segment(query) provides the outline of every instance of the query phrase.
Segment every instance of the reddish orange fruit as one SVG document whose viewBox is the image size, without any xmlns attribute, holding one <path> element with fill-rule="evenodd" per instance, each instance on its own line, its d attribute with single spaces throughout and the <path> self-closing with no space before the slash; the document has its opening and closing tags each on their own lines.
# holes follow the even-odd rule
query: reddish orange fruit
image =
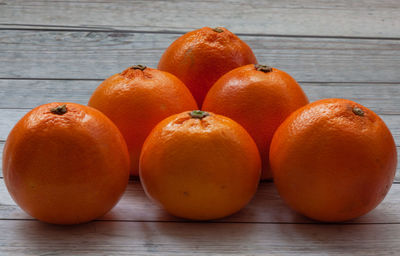
<svg viewBox="0 0 400 256">
<path fill-rule="evenodd" d="M 3 155 L 3 171 L 5 183 L 10 194 L 17 204 L 31 216 L 45 222 L 57 224 L 74 224 L 86 222 L 102 216 L 116 204 L 126 188 L 129 177 L 129 157 L 125 141 L 116 126 L 102 113 L 90 107 L 72 103 L 51 103 L 37 107 L 24 116 L 15 126 L 10 133 L 5 145 Z"/>
<path fill-rule="evenodd" d="M 158 202 L 170 213 L 176 216 L 196 220 L 207 220 L 221 218 L 237 212 L 248 203 L 256 191 L 260 176 L 260 157 L 255 143 L 245 129 L 231 119 L 218 115 L 201 111 L 191 111 L 171 116 L 159 123 L 152 131 L 144 144 L 140 160 L 140 176 L 142 184 L 148 196 Z"/>
<path fill-rule="evenodd" d="M 258 63 L 250 47 L 233 33 L 224 28 L 213 28 L 205 27 L 200 29 L 189 32 L 179 38 L 170 45 L 164 53 L 159 61 L 158 68 L 171 73 L 175 75 L 183 81 L 190 90 L 195 98 L 200 107 L 209 89 L 222 75 L 231 70 L 246 64 Z"/>
<path fill-rule="evenodd" d="M 138 175 L 138 167 L 140 152 L 145 139 L 155 125 L 165 118 L 173 114 L 192 109 L 196 109 L 197 105 L 191 93 L 179 79 L 169 73 L 149 68 L 141 65 L 137 65 L 127 69 L 120 74 L 116 74 L 105 80 L 94 92 L 90 100 L 88 105 L 101 111 L 113 121 L 120 130 L 124 137 L 128 146 L 131 162 L 131 175 Z"/>
<path fill-rule="evenodd" d="M 345 99 L 327 99 L 314 102 L 294 112 L 278 129 L 273 138 L 270 151 L 270 159 L 275 183 L 280 195 L 291 208 L 300 213 L 318 221 L 336 222 L 349 220 L 364 215 L 376 207 L 383 199 L 390 188 L 393 181 L 396 169 L 397 159 L 395 143 L 389 130 L 382 120 L 374 112 L 359 104 Z"/>
<path fill-rule="evenodd" d="M 269 165 L 269 149 L 273 134 L 278 127 L 292 112 L 308 103 L 308 99 L 296 81 L 288 74 L 278 69 L 256 64 L 252 64 L 234 69 L 223 76 L 215 83 L 208 93 L 203 104 L 203 110 L 209 111 L 229 117 L 236 121 L 244 127 L 254 139 L 258 147 L 262 161 L 262 179 L 270 179 L 272 176 Z"/>
</svg>

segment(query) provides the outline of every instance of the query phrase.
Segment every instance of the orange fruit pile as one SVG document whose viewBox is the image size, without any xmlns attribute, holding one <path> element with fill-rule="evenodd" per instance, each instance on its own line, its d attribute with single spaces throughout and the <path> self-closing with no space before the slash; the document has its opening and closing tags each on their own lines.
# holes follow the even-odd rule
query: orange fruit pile
<svg viewBox="0 0 400 256">
<path fill-rule="evenodd" d="M 9 134 L 3 153 L 3 174 L 8 191 L 19 206 L 33 217 L 45 222 L 60 224 L 75 224 L 90 221 L 103 215 L 116 204 L 127 186 L 129 175 L 139 176 L 146 194 L 174 216 L 195 220 L 208 220 L 226 217 L 242 209 L 255 194 L 260 179 L 273 179 L 280 195 L 290 208 L 312 219 L 330 222 L 346 221 L 366 214 L 381 202 L 389 190 L 394 178 L 397 162 L 395 142 L 384 122 L 371 110 L 354 102 L 343 99 L 325 99 L 308 104 L 308 99 L 298 83 L 289 74 L 276 68 L 258 64 L 255 55 L 248 45 L 227 29 L 206 27 L 185 34 L 170 45 L 162 56 L 157 70 L 138 64 L 106 79 L 94 92 L 87 106 L 71 103 L 49 103 L 33 109 L 18 122 Z"/>
</svg>

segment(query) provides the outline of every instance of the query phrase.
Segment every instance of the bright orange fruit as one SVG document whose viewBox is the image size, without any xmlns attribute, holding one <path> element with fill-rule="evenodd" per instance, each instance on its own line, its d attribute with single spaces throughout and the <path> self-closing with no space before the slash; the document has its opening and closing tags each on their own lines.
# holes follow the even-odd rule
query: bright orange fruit
<svg viewBox="0 0 400 256">
<path fill-rule="evenodd" d="M 225 28 L 213 28 L 205 27 L 200 29 L 189 32 L 180 37 L 169 46 L 164 53 L 159 61 L 158 68 L 171 73 L 175 75 L 183 81 L 190 90 L 195 98 L 200 107 L 209 89 L 222 75 L 231 70 L 246 64 L 257 63 L 256 57 L 249 46 L 234 34 Z"/>
<path fill-rule="evenodd" d="M 167 72 L 156 70 L 141 65 L 137 65 L 127 69 L 121 73 L 113 75 L 104 81 L 94 92 L 89 101 L 88 105 L 101 111 L 113 121 L 120 130 L 124 137 L 128 146 L 131 162 L 131 175 L 138 175 L 138 167 L 140 152 L 145 139 L 155 125 L 162 120 L 170 115 L 197 108 L 197 104 L 190 92 L 180 80 Z"/>
<path fill-rule="evenodd" d="M 229 117 L 236 121 L 244 127 L 254 139 L 258 147 L 262 161 L 262 179 L 270 179 L 272 176 L 269 165 L 269 149 L 273 134 L 278 127 L 292 112 L 308 103 L 308 99 L 296 81 L 288 74 L 278 69 L 256 64 L 251 64 L 234 69 L 223 76 L 214 85 L 208 93 L 202 107 L 203 110 L 209 111 Z"/>
<path fill-rule="evenodd" d="M 140 160 L 140 178 L 147 195 L 159 203 L 170 213 L 176 216 L 196 220 L 207 220 L 225 217 L 238 211 L 248 203 L 256 191 L 260 176 L 260 157 L 256 146 L 250 135 L 239 124 L 228 118 L 218 115 L 201 111 L 191 111 L 171 116 L 159 123 L 152 131 L 144 144 Z"/>
<path fill-rule="evenodd" d="M 389 130 L 385 124 L 374 112 L 359 104 L 345 99 L 327 99 L 314 102 L 298 110 L 289 116 L 277 130 L 272 140 L 270 152 L 270 160 L 276 186 L 281 196 L 289 206 L 298 212 L 316 220 L 332 222 L 344 221 L 358 217 L 365 214 L 375 208 L 383 199 L 389 190 L 393 181 L 396 169 L 397 159 L 395 143 Z"/>
<path fill-rule="evenodd" d="M 37 107 L 24 116 L 14 127 L 7 138 L 3 154 L 3 171 L 5 183 L 10 194 L 17 204 L 30 215 L 42 221 L 57 224 L 75 224 L 90 221 L 105 214 L 116 204 L 126 188 L 129 177 L 129 157 L 126 144 L 118 129 L 105 115 L 93 108 L 73 103 L 51 103 Z"/>
</svg>

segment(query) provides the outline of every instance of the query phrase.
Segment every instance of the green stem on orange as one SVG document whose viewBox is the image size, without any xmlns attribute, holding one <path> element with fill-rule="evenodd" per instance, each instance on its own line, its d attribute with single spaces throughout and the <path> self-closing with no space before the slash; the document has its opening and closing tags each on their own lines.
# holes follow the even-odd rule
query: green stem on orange
<svg viewBox="0 0 400 256">
<path fill-rule="evenodd" d="M 201 119 L 205 117 L 211 115 L 208 112 L 199 110 L 194 110 L 190 112 L 189 115 L 193 118 Z"/>
</svg>

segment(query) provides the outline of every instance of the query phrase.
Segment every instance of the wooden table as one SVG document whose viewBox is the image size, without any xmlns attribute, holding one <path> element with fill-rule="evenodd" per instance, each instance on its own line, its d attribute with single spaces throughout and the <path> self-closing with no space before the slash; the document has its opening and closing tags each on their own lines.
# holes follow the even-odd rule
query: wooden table
<svg viewBox="0 0 400 256">
<path fill-rule="evenodd" d="M 252 47 L 260 62 L 285 70 L 298 80 L 312 101 L 322 98 L 336 97 L 354 100 L 376 111 L 389 126 L 398 145 L 400 145 L 400 6 L 399 0 L 353 0 L 318 1 L 314 0 L 246 1 L 242 0 L 224 1 L 129 1 L 119 0 L 111 1 L 97 0 L 75 1 L 14 1 L 0 0 L 0 148 L 2 149 L 8 133 L 19 118 L 36 105 L 54 101 L 70 101 L 85 104 L 94 88 L 105 78 L 134 64 L 144 64 L 155 68 L 159 58 L 166 47 L 184 32 L 205 26 L 225 26 L 244 40 Z M 67 227 L 44 224 L 32 219 L 18 208 L 7 193 L 2 179 L 0 179 L 0 255 L 146 255 L 235 254 L 256 255 L 260 254 L 283 255 L 400 255 L 400 177 L 399 173 L 388 195 L 378 208 L 365 216 L 344 224 L 319 224 L 298 215 L 286 207 L 278 196 L 273 183 L 261 183 L 258 193 L 246 208 L 231 217 L 213 222 L 189 222 L 172 217 L 146 198 L 138 181 L 131 181 L 125 195 L 117 206 L 103 218 L 87 224 Z"/>
</svg>

